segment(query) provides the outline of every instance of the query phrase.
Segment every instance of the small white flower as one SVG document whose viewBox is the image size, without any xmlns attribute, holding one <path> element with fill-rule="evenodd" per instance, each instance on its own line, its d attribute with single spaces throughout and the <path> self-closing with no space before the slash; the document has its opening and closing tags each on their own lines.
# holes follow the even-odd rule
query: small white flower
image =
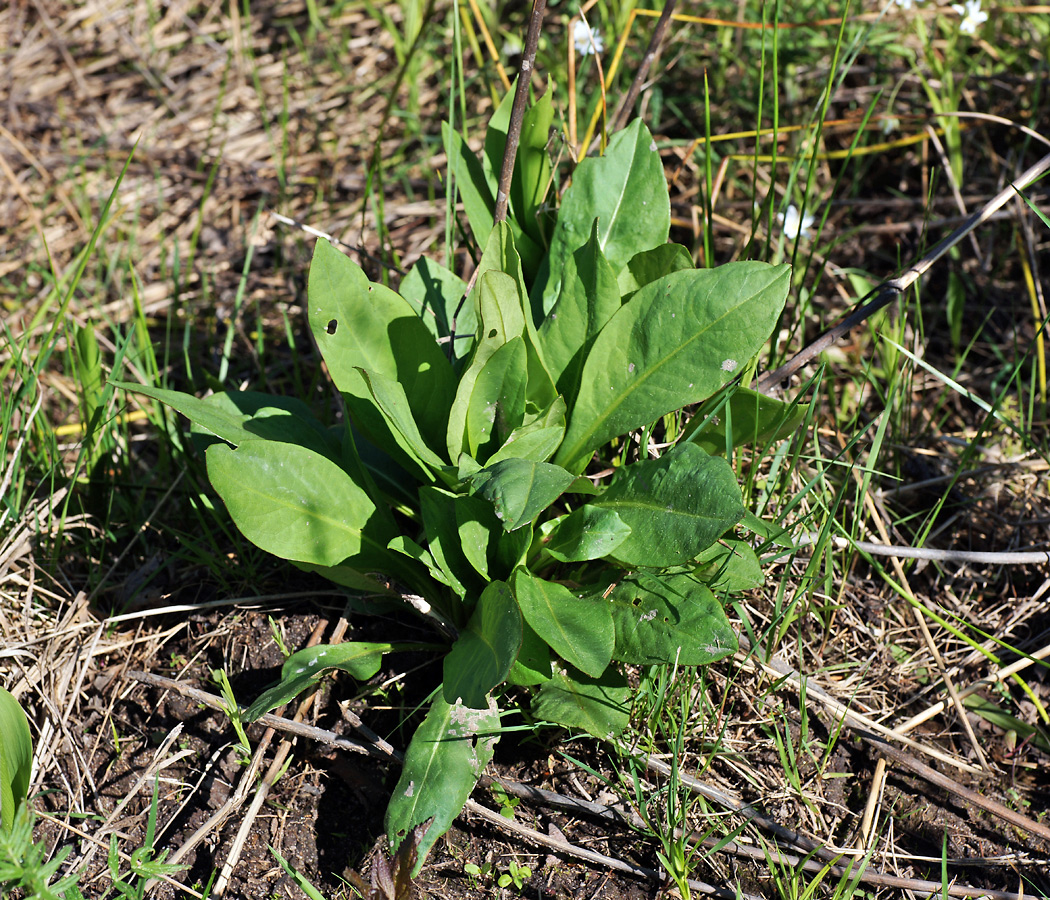
<svg viewBox="0 0 1050 900">
<path fill-rule="evenodd" d="M 797 239 L 803 231 L 808 231 L 813 225 L 816 218 L 808 213 L 804 216 L 800 216 L 799 211 L 793 204 L 789 204 L 785 212 L 778 214 L 778 220 L 782 223 L 785 236 L 793 240 Z"/>
<path fill-rule="evenodd" d="M 903 10 L 909 10 L 912 8 L 914 0 L 893 0 L 896 6 Z"/>
<path fill-rule="evenodd" d="M 604 46 L 602 37 L 597 29 L 592 29 L 583 19 L 579 19 L 574 23 L 573 40 L 577 54 L 588 55 L 603 52 Z"/>
<path fill-rule="evenodd" d="M 952 4 L 952 9 L 962 17 L 959 27 L 960 31 L 968 34 L 975 35 L 978 27 L 988 20 L 988 14 L 981 10 L 981 0 L 964 0 L 963 4 Z"/>
</svg>

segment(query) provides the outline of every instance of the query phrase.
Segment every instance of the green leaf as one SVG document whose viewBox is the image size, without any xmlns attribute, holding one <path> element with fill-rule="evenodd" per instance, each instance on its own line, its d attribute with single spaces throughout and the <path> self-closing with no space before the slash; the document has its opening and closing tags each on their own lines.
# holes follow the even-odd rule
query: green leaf
<svg viewBox="0 0 1050 900">
<path fill-rule="evenodd" d="M 632 532 L 613 552 L 616 559 L 629 566 L 665 567 L 683 564 L 694 558 L 743 517 L 745 512 L 733 470 L 724 459 L 710 456 L 694 444 L 678 444 L 659 459 L 636 462 L 617 472 L 610 487 L 591 504 L 614 511 Z"/>
<path fill-rule="evenodd" d="M 515 219 L 522 229 L 538 246 L 544 246 L 544 236 L 539 214 L 546 199 L 551 182 L 551 164 L 547 146 L 554 112 L 552 103 L 553 85 L 552 81 L 543 96 L 526 110 L 523 120 L 512 180 L 510 200 Z"/>
<path fill-rule="evenodd" d="M 470 593 L 480 592 L 482 585 L 474 565 L 468 560 L 461 542 L 456 510 L 458 496 L 436 488 L 424 487 L 419 490 L 419 502 L 429 550 L 439 568 L 445 573 L 453 590 L 458 596 L 463 597 Z"/>
<path fill-rule="evenodd" d="M 523 621 L 522 645 L 517 657 L 507 677 L 507 682 L 514 685 L 529 686 L 544 683 L 552 678 L 551 657 L 549 645 L 536 634 L 527 621 Z"/>
<path fill-rule="evenodd" d="M 290 701 L 316 683 L 323 675 L 332 670 L 340 670 L 348 673 L 357 681 L 367 681 L 379 671 L 383 654 L 394 649 L 393 645 L 382 643 L 351 642 L 335 645 L 315 645 L 292 654 L 284 663 L 280 679 L 261 694 L 250 706 L 243 717 L 245 722 L 254 722 L 266 713 Z"/>
<path fill-rule="evenodd" d="M 455 391 L 454 377 L 449 362 L 431 334 L 408 302 L 384 285 L 370 283 L 361 268 L 325 240 L 318 240 L 309 273 L 308 302 L 310 327 L 333 380 L 340 391 L 359 402 L 350 401 L 352 414 L 363 420 L 362 405 L 371 406 L 373 401 L 358 370 L 363 369 L 402 384 L 413 415 L 428 446 L 441 447 L 448 413 Z M 377 444 L 384 445 L 385 434 L 370 435 Z M 361 421 L 362 426 L 370 430 L 378 423 Z"/>
<path fill-rule="evenodd" d="M 618 288 L 622 298 L 628 298 L 644 286 L 673 272 L 684 270 L 691 270 L 695 268 L 692 258 L 687 248 L 677 243 L 667 243 L 635 254 L 620 272 L 617 278 Z"/>
<path fill-rule="evenodd" d="M 478 246 L 483 247 L 493 228 L 495 202 L 493 192 L 490 188 L 481 164 L 461 136 L 442 121 L 442 138 L 448 162 L 448 172 L 450 179 L 454 179 L 455 187 L 463 203 L 470 229 Z"/>
<path fill-rule="evenodd" d="M 488 692 L 504 681 L 518 654 L 522 640 L 522 624 L 521 615 L 509 586 L 503 581 L 493 581 L 483 591 L 467 625 L 446 656 L 443 665 L 443 691 L 446 702 L 459 702 L 473 709 L 486 709 Z"/>
<path fill-rule="evenodd" d="M 689 666 L 708 664 L 735 652 L 737 645 L 736 637 L 721 605 L 710 590 L 686 573 L 655 575 L 636 573 L 625 577 L 610 590 L 606 588 L 602 593 L 608 595 L 615 627 L 616 643 L 613 658 L 629 664 L 646 665 L 661 663 L 676 663 Z"/>
<path fill-rule="evenodd" d="M 710 270 L 693 270 L 673 273 L 642 288 L 612 316 L 595 340 L 584 364 L 579 393 L 572 408 L 567 436 L 554 461 L 573 471 L 581 471 L 594 451 L 613 438 L 638 428 L 686 405 L 704 400 L 735 378 L 766 341 L 784 305 L 789 285 L 789 266 L 774 267 L 760 262 L 737 262 Z"/>
<path fill-rule="evenodd" d="M 487 580 L 507 579 L 515 567 L 521 563 L 530 546 L 532 538 L 532 527 L 524 527 L 506 533 L 490 502 L 482 498 L 468 495 L 458 495 L 454 501 L 455 518 L 459 531 L 460 545 L 464 554 L 476 571 Z"/>
<path fill-rule="evenodd" d="M 517 77 L 515 77 L 509 88 L 492 114 L 486 126 L 484 145 L 481 160 L 491 194 L 495 197 L 502 165 L 510 119 L 517 85 Z"/>
<path fill-rule="evenodd" d="M 343 565 L 327 566 L 293 560 L 289 560 L 295 567 L 303 571 L 312 572 L 326 578 L 334 583 L 352 590 L 372 594 L 379 594 L 388 593 L 389 589 L 382 583 L 350 566 Z M 401 577 L 408 581 L 404 572 L 398 572 Z"/>
<path fill-rule="evenodd" d="M 482 165 L 463 139 L 443 121 L 442 126 L 442 136 L 449 164 L 449 172 L 461 197 L 473 237 L 479 247 L 484 247 L 493 229 L 495 204 L 494 191 L 490 186 Z M 517 222 L 512 219 L 505 224 L 514 235 L 515 242 L 529 270 L 533 271 L 542 255 L 539 245 L 523 232 Z"/>
<path fill-rule="evenodd" d="M 376 508 L 365 492 L 338 466 L 323 456 L 296 445 L 257 440 L 245 442 L 235 451 L 220 443 L 207 450 L 207 468 L 210 481 L 222 498 L 239 530 L 255 545 L 282 558 L 332 567 L 341 563 L 387 571 L 396 559 L 385 547 L 394 534 L 388 522 L 377 515 Z"/>
<path fill-rule="evenodd" d="M 479 277 L 477 289 L 477 313 L 480 323 L 477 340 L 469 363 L 461 376 L 446 426 L 446 440 L 450 460 L 456 460 L 462 452 L 467 452 L 466 421 L 474 387 L 481 372 L 491 357 L 510 340 L 522 337 L 526 325 L 515 283 L 511 277 L 500 271 L 489 271 Z"/>
<path fill-rule="evenodd" d="M 415 541 L 404 535 L 398 535 L 387 544 L 389 549 L 424 565 L 427 569 L 431 578 L 440 584 L 452 587 L 453 579 L 436 562 L 430 552 Z"/>
<path fill-rule="evenodd" d="M 489 466 L 472 476 L 470 480 L 471 492 L 491 502 L 495 513 L 506 531 L 514 531 L 532 521 L 564 492 L 574 482 L 575 477 L 560 467 L 551 464 L 516 458 L 510 458 Z"/>
<path fill-rule="evenodd" d="M 1023 740 L 1030 741 L 1045 753 L 1050 751 L 1050 741 L 1045 733 L 1035 726 L 1011 715 L 988 698 L 976 694 L 963 697 L 963 705 L 970 711 L 1004 731 L 1012 731 Z"/>
<path fill-rule="evenodd" d="M 466 411 L 465 434 L 467 452 L 478 461 L 483 461 L 505 443 L 512 432 L 522 424 L 525 416 L 527 372 L 527 355 L 524 341 L 519 337 L 515 337 L 497 349 L 478 372 Z"/>
<path fill-rule="evenodd" d="M 552 235 L 549 257 L 549 277 L 543 292 L 543 311 L 548 312 L 561 291 L 561 278 L 569 256 L 586 241 L 594 219 L 599 219 L 601 248 L 614 273 L 618 272 L 639 252 L 667 242 L 670 224 L 670 208 L 668 190 L 660 157 L 651 135 L 640 119 L 635 119 L 630 125 L 613 136 L 603 157 L 584 159 L 575 169 L 572 183 L 562 198 L 556 226 Z"/>
<path fill-rule="evenodd" d="M 532 713 L 536 718 L 553 722 L 568 728 L 578 728 L 600 739 L 612 740 L 624 730 L 629 722 L 629 702 L 630 689 L 624 677 L 611 666 L 600 678 L 594 679 L 575 672 L 570 674 L 556 670 L 552 679 L 541 686 L 531 705 Z"/>
<path fill-rule="evenodd" d="M 747 542 L 737 539 L 727 538 L 712 545 L 700 554 L 698 558 L 699 567 L 696 572 L 714 592 L 740 593 L 762 587 L 765 579 L 760 560 L 752 547 Z"/>
<path fill-rule="evenodd" d="M 114 380 L 108 383 L 115 387 L 144 395 L 161 402 L 180 412 L 195 424 L 201 426 L 225 441 L 236 446 L 257 436 L 245 429 L 245 423 L 251 418 L 249 414 L 225 403 L 199 399 L 187 393 Z"/>
<path fill-rule="evenodd" d="M 701 424 L 687 438 L 713 455 L 725 455 L 727 448 L 727 428 L 732 427 L 731 446 L 758 446 L 787 438 L 794 434 L 805 420 L 809 407 L 804 404 L 784 402 L 739 385 L 728 399 L 728 412 L 724 407 L 714 415 L 710 415 L 702 408 L 691 420 Z"/>
<path fill-rule="evenodd" d="M 590 239 L 566 259 L 560 290 L 553 307 L 545 317 L 539 330 L 539 339 L 545 361 L 560 393 L 571 401 L 576 397 L 580 373 L 593 340 L 620 306 L 620 295 L 612 269 L 602 253 L 598 236 L 598 220 L 592 224 Z"/>
<path fill-rule="evenodd" d="M 509 300 L 501 303 L 501 314 L 507 315 L 507 324 L 503 327 L 509 340 L 512 335 L 520 334 L 526 343 L 528 358 L 528 380 L 527 399 L 536 409 L 546 408 L 558 396 L 553 379 L 546 366 L 535 324 L 535 317 L 523 278 L 522 261 L 515 243 L 515 237 L 506 222 L 501 222 L 494 227 L 478 267 L 479 284 L 488 272 L 499 271 L 513 279 L 516 290 L 516 308 L 512 316 L 503 308 L 509 306 Z M 490 317 L 482 306 L 483 328 L 488 332 Z"/>
<path fill-rule="evenodd" d="M 433 817 L 433 822 L 418 847 L 418 858 L 412 874 L 418 874 L 431 847 L 445 833 L 462 810 L 480 776 L 492 757 L 494 745 L 498 739 L 499 715 L 496 709 L 474 710 L 458 704 L 450 706 L 439 690 L 426 717 L 415 733 L 406 751 L 400 777 L 386 810 L 385 827 L 393 850 L 417 826 Z"/>
<path fill-rule="evenodd" d="M 26 715 L 16 699 L 5 689 L 0 686 L 0 828 L 10 833 L 17 810 L 27 797 L 32 765 L 32 738 Z"/>
<path fill-rule="evenodd" d="M 427 328 L 436 339 L 446 339 L 455 334 L 452 349 L 453 360 L 464 359 L 470 352 L 477 327 L 476 311 L 474 305 L 463 300 L 468 286 L 456 274 L 426 257 L 420 257 L 402 280 L 399 287 L 400 293 L 418 314 Z"/>
<path fill-rule="evenodd" d="M 560 562 L 579 562 L 601 558 L 613 553 L 631 534 L 631 529 L 613 509 L 588 504 L 577 509 L 561 520 L 551 533 L 544 549 Z"/>
<path fill-rule="evenodd" d="M 386 423 L 393 438 L 402 450 L 416 465 L 415 474 L 423 481 L 432 481 L 437 476 L 443 476 L 447 482 L 454 479 L 451 467 L 426 445 L 413 417 L 409 401 L 401 384 L 386 377 L 377 372 L 371 372 L 361 369 L 360 374 L 376 408 Z"/>
<path fill-rule="evenodd" d="M 615 640 L 610 606 L 603 598 L 590 596 L 579 597 L 562 584 L 537 578 L 520 567 L 514 573 L 512 584 L 522 615 L 535 632 L 562 658 L 589 676 L 598 677 L 605 671 L 611 659 Z"/>
<path fill-rule="evenodd" d="M 527 415 L 523 425 L 511 432 L 503 446 L 486 461 L 490 465 L 508 458 L 521 458 L 541 462 L 547 461 L 556 451 L 564 436 L 566 405 L 564 399 L 559 395 L 543 413 L 531 419 Z"/>
</svg>

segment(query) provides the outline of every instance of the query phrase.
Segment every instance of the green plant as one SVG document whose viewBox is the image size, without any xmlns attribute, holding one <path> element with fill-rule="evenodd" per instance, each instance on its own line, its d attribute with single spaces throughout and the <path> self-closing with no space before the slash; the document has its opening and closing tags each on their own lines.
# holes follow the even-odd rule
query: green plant
<svg viewBox="0 0 1050 900">
<path fill-rule="evenodd" d="M 552 109 L 549 91 L 528 110 L 509 192 L 510 218 L 495 222 L 496 172 L 506 138 L 509 101 L 493 115 L 480 162 L 456 133 L 445 132 L 450 168 L 461 191 L 470 231 L 483 249 L 471 286 L 430 259 L 421 259 L 394 291 L 376 282 L 326 241 L 318 241 L 309 276 L 309 323 L 348 414 L 349 428 L 327 430 L 300 401 L 233 390 L 204 399 L 148 386 L 119 384 L 168 404 L 191 418 L 206 453 L 208 475 L 240 530 L 259 547 L 351 589 L 395 594 L 374 572 L 397 579 L 410 606 L 432 620 L 442 640 L 444 679 L 406 752 L 403 771 L 386 813 L 392 844 L 424 819 L 435 821 L 420 845 L 416 867 L 458 814 L 491 756 L 501 727 L 497 695 L 503 684 L 529 688 L 534 718 L 613 739 L 629 722 L 629 690 L 622 666 L 676 661 L 683 666 L 705 665 L 735 651 L 736 638 L 715 593 L 742 572 L 762 574 L 752 548 L 729 533 L 746 515 L 736 477 L 723 454 L 748 441 L 771 440 L 793 426 L 793 407 L 763 398 L 739 384 L 777 321 L 788 291 L 788 267 L 746 261 L 698 271 L 684 246 L 668 243 L 670 207 L 660 158 L 648 129 L 638 120 L 611 138 L 605 156 L 581 161 L 556 211 L 552 210 L 545 142 Z M 248 722 L 298 694 L 334 667 L 368 679 L 395 645 L 353 643 L 298 651 L 284 663 L 281 681 L 255 701 L 244 717 Z"/>
<path fill-rule="evenodd" d="M 219 688 L 223 701 L 223 710 L 230 720 L 238 739 L 236 751 L 243 765 L 252 757 L 252 748 L 245 731 L 240 706 L 237 701 L 227 674 L 225 670 L 217 669 L 212 671 L 212 678 Z"/>
<path fill-rule="evenodd" d="M 21 804 L 12 820 L 10 828 L 0 829 L 0 896 L 6 897 L 17 888 L 25 900 L 74 900 L 81 896 L 76 886 L 78 877 L 75 873 L 52 883 L 53 878 L 71 851 L 68 847 L 61 850 L 52 859 L 47 860 L 47 848 L 33 840 L 34 815 L 29 805 Z"/>
<path fill-rule="evenodd" d="M 107 865 L 112 881 L 112 890 L 126 900 L 141 900 L 145 897 L 149 881 L 162 876 L 169 876 L 185 869 L 185 865 L 164 863 L 168 850 L 163 851 L 158 855 L 154 844 L 158 811 L 159 781 L 155 779 L 152 798 L 147 820 L 147 827 L 143 844 L 132 852 L 128 860 L 130 870 L 123 874 L 120 869 L 121 859 L 117 834 L 111 834 Z"/>
<path fill-rule="evenodd" d="M 497 883 L 500 888 L 506 888 L 513 884 L 516 889 L 520 892 L 523 888 L 526 882 L 532 877 L 532 873 L 529 867 L 522 865 L 519 866 L 515 860 L 511 859 L 508 864 L 508 871 L 499 876 Z"/>
<path fill-rule="evenodd" d="M 18 702 L 6 689 L 0 687 L 0 831 L 8 833 L 12 830 L 18 810 L 26 801 L 32 766 L 32 738 L 26 716 Z"/>
</svg>

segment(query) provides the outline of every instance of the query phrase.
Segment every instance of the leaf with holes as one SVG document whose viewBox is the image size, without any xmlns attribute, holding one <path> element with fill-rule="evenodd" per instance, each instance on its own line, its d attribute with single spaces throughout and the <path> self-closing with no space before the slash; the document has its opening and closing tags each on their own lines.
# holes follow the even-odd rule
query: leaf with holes
<svg viewBox="0 0 1050 900">
<path fill-rule="evenodd" d="M 425 719 L 416 730 L 406 751 L 399 779 L 386 810 L 385 827 L 392 847 L 395 851 L 412 829 L 431 818 L 433 822 L 425 837 L 417 846 L 418 858 L 411 874 L 417 875 L 436 840 L 445 833 L 459 814 L 492 756 L 499 733 L 499 713 L 493 706 L 480 710 L 446 702 L 440 689 Z"/>
<path fill-rule="evenodd" d="M 709 664 L 736 651 L 736 637 L 721 605 L 710 590 L 689 574 L 668 574 L 659 576 L 643 573 L 634 573 L 602 590 L 601 595 L 608 595 L 616 634 L 616 643 L 613 658 L 626 663 L 644 665 L 673 662 L 689 666 Z"/>
<path fill-rule="evenodd" d="M 695 557 L 743 517 L 744 511 L 734 473 L 725 459 L 710 456 L 694 444 L 687 443 L 678 445 L 658 459 L 636 462 L 618 472 L 609 488 L 590 504 L 614 512 L 630 529 L 630 534 L 609 553 L 627 566 L 664 567 L 684 564 Z"/>
</svg>

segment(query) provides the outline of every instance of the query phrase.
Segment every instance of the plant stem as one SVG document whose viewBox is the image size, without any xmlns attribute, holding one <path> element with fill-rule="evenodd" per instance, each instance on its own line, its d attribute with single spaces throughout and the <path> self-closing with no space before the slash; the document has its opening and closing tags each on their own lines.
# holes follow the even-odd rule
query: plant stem
<svg viewBox="0 0 1050 900">
<path fill-rule="evenodd" d="M 494 223 L 505 221 L 507 214 L 512 176 L 532 74 L 546 4 L 546 0 L 534 0 L 529 27 L 524 47 L 509 124 L 499 180 L 494 215 Z"/>
<path fill-rule="evenodd" d="M 623 128 L 634 104 L 637 99 L 648 76 L 648 72 L 656 56 L 665 36 L 676 5 L 677 0 L 666 0 L 665 4 L 635 77 L 626 95 L 622 100 L 613 118 L 610 132 L 614 132 Z"/>
</svg>

